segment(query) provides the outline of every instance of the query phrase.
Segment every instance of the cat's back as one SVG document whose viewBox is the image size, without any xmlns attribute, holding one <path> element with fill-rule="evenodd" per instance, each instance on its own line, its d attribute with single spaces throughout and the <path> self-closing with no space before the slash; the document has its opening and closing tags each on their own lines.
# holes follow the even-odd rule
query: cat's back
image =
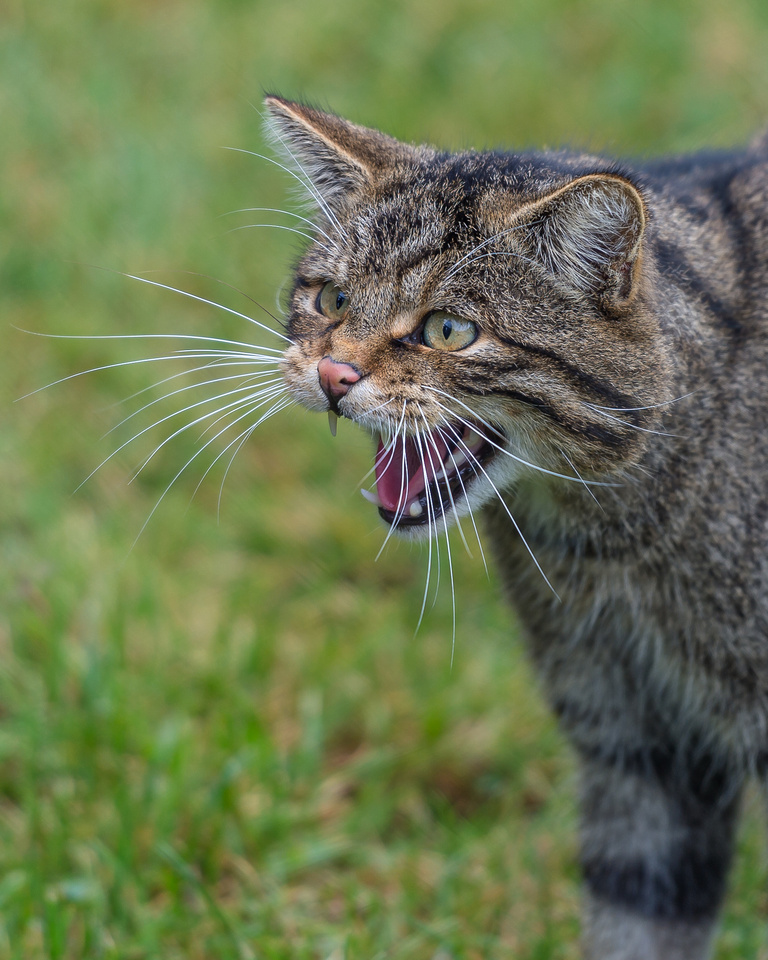
<svg viewBox="0 0 768 960">
<path fill-rule="evenodd" d="M 685 462 L 698 463 L 698 470 L 688 483 L 717 485 L 713 464 L 719 462 L 720 482 L 731 476 L 733 485 L 750 487 L 753 498 L 763 497 L 764 478 L 768 475 L 768 433 L 761 428 L 768 418 L 768 132 L 743 152 L 709 152 L 651 162 L 638 170 L 650 203 L 651 219 L 647 235 L 648 296 L 668 341 L 677 396 L 691 393 L 691 401 L 673 412 L 679 424 L 685 421 L 685 434 L 694 440 L 680 444 Z"/>
<path fill-rule="evenodd" d="M 768 135 L 768 131 L 743 151 L 711 151 L 657 160 L 638 165 L 638 177 L 651 197 L 652 220 L 648 238 L 658 267 L 666 282 L 684 286 L 688 277 L 691 289 L 705 295 L 705 311 L 714 309 L 726 325 L 744 332 L 739 321 L 753 315 L 766 317 L 766 300 L 758 296 L 768 288 Z"/>
</svg>

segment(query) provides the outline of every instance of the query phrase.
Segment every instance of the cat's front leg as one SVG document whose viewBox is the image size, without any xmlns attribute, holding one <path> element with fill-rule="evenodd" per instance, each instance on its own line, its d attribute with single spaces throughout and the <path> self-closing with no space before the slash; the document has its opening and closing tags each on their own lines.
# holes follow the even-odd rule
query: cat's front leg
<svg viewBox="0 0 768 960">
<path fill-rule="evenodd" d="M 710 957 L 714 928 L 714 919 L 691 922 L 644 917 L 636 913 L 595 898 L 588 894 L 584 913 L 585 933 L 585 956 L 591 960 L 689 960 L 700 960 Z"/>
<path fill-rule="evenodd" d="M 581 859 L 587 889 L 584 928 L 585 955 L 591 960 L 702 960 L 710 955 L 711 943 L 731 857 L 740 785 L 737 777 L 711 758 L 686 759 L 677 753 L 651 748 L 639 754 L 610 759 L 586 760 L 583 765 Z"/>
</svg>

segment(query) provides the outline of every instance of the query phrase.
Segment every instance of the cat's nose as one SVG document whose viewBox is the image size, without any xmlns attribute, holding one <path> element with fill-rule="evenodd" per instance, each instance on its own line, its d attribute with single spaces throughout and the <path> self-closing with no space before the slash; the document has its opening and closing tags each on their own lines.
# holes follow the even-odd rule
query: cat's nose
<svg viewBox="0 0 768 960">
<path fill-rule="evenodd" d="M 338 399 L 346 394 L 352 385 L 361 379 L 361 374 L 350 364 L 337 362 L 329 356 L 325 356 L 319 362 L 317 368 L 321 387 L 333 406 Z"/>
</svg>

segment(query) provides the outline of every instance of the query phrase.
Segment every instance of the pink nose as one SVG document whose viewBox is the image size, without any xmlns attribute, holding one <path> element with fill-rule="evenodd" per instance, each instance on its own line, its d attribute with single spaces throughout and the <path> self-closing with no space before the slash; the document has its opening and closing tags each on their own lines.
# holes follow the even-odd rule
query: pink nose
<svg viewBox="0 0 768 960">
<path fill-rule="evenodd" d="M 361 379 L 360 373 L 350 364 L 336 362 L 329 356 L 325 356 L 319 362 L 317 368 L 321 387 L 328 398 L 333 401 L 345 395 L 348 391 L 349 387 Z"/>
</svg>

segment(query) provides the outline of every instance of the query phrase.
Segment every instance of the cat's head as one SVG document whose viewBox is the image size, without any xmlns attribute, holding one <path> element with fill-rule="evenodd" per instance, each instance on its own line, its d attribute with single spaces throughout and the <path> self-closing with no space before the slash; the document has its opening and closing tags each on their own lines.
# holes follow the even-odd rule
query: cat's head
<svg viewBox="0 0 768 960">
<path fill-rule="evenodd" d="M 649 212 L 640 191 L 627 177 L 594 158 L 558 154 L 448 153 L 408 145 L 307 106 L 267 97 L 272 137 L 305 184 L 317 237 L 297 266 L 287 331 L 291 341 L 281 365 L 289 391 L 308 408 L 350 418 L 378 437 L 374 500 L 384 521 L 411 535 L 439 528 L 524 480 L 545 484 L 615 477 L 640 458 L 656 408 L 666 397 L 657 325 L 647 307 L 642 252 Z"/>
</svg>

